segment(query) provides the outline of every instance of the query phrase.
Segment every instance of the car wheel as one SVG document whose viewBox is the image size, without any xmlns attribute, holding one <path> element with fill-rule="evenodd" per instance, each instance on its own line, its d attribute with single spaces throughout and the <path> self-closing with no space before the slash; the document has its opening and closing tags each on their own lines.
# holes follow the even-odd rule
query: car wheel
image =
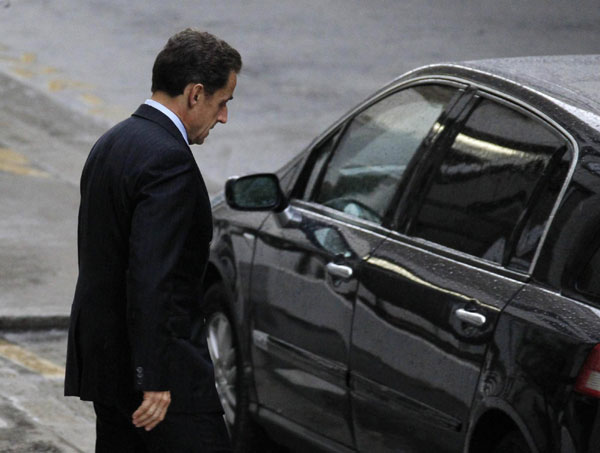
<svg viewBox="0 0 600 453">
<path fill-rule="evenodd" d="M 249 408 L 248 383 L 244 380 L 243 363 L 236 331 L 229 312 L 228 295 L 222 283 L 217 283 L 207 289 L 204 296 L 204 310 L 206 314 L 205 332 L 209 352 L 213 361 L 216 387 L 223 407 L 225 420 L 231 436 L 234 452 L 239 453 L 271 450 L 266 435 L 259 426 L 255 424 L 250 415 Z"/>
<path fill-rule="evenodd" d="M 207 324 L 207 342 L 209 351 L 214 367 L 216 385 L 224 412 L 226 422 L 230 427 L 234 425 L 236 420 L 237 396 L 237 383 L 238 373 L 237 358 L 238 352 L 235 347 L 233 337 L 233 328 L 227 316 L 222 311 L 218 311 L 212 314 Z"/>
<path fill-rule="evenodd" d="M 518 431 L 511 431 L 499 440 L 500 441 L 494 449 L 492 453 L 531 453 L 526 441 L 522 434 Z"/>
</svg>

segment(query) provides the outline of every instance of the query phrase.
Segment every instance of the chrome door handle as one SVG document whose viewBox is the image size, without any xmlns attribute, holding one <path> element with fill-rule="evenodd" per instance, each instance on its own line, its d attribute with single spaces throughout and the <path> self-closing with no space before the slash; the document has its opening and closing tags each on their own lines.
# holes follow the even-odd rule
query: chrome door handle
<svg viewBox="0 0 600 453">
<path fill-rule="evenodd" d="M 335 276 L 347 279 L 353 275 L 353 270 L 350 266 L 340 265 L 330 262 L 326 266 L 328 273 Z"/>
<path fill-rule="evenodd" d="M 456 317 L 463 321 L 478 327 L 483 326 L 486 322 L 486 317 L 480 313 L 474 312 L 460 308 L 455 311 Z"/>
</svg>

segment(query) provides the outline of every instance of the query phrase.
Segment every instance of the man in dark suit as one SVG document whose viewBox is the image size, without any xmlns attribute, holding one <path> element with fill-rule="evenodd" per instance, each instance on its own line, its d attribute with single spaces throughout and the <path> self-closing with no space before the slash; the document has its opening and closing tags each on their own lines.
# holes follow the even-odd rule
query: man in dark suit
<svg viewBox="0 0 600 453">
<path fill-rule="evenodd" d="M 163 452 L 220 452 L 231 451 L 215 386 L 212 364 L 204 340 L 195 345 L 191 338 L 192 328 L 200 316 L 201 284 L 207 262 L 212 232 L 212 220 L 207 190 L 188 144 L 202 144 L 214 125 L 227 122 L 227 102 L 231 100 L 242 63 L 239 53 L 223 41 L 210 34 L 187 29 L 171 37 L 155 60 L 152 78 L 152 97 L 129 118 L 105 133 L 92 148 L 82 173 L 78 234 L 79 275 L 72 307 L 68 343 L 65 394 L 93 402 L 97 417 L 96 452 L 158 451 Z"/>
</svg>

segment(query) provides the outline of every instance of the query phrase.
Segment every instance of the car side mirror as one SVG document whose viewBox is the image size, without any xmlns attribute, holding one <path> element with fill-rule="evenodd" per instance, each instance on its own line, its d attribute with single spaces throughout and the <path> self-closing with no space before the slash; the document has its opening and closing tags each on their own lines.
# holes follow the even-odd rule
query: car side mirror
<svg viewBox="0 0 600 453">
<path fill-rule="evenodd" d="M 267 173 L 256 174 L 240 177 L 233 177 L 228 179 L 225 186 L 225 196 L 227 203 L 232 209 L 248 211 L 278 211 L 284 209 L 287 204 L 285 197 L 281 189 L 277 175 Z"/>
</svg>

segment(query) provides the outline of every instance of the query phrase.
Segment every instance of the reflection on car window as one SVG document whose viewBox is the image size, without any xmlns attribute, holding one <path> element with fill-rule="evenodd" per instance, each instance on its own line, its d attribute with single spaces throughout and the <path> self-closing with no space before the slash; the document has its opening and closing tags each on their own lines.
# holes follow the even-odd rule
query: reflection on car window
<svg viewBox="0 0 600 453">
<path fill-rule="evenodd" d="M 516 240 L 507 266 L 516 270 L 527 271 L 536 251 L 550 214 L 558 197 L 569 170 L 571 155 L 559 149 L 548 165 L 529 202 L 529 211 L 521 230 L 513 234 Z M 564 150 L 568 149 L 565 144 Z"/>
<path fill-rule="evenodd" d="M 380 223 L 409 162 L 422 143 L 437 123 L 438 119 L 455 92 L 451 87 L 432 85 L 409 88 L 391 95 L 373 105 L 355 117 L 339 141 L 338 146 L 329 162 L 323 178 L 313 194 L 313 200 L 339 211 L 374 222 Z"/>
<path fill-rule="evenodd" d="M 348 258 L 352 257 L 353 253 L 348 243 L 344 237 L 339 231 L 339 230 L 330 226 L 319 226 L 318 228 L 314 229 L 313 234 L 317 244 L 331 255 L 339 257 Z"/>
<path fill-rule="evenodd" d="M 565 139 L 545 124 L 529 115 L 487 99 L 482 99 L 473 111 L 445 153 L 439 166 L 433 173 L 418 214 L 412 224 L 410 234 L 504 265 L 511 250 L 518 247 L 522 259 L 514 263 L 526 269 L 540 238 L 555 198 L 548 202 L 543 189 L 548 187 L 548 178 L 565 174 L 554 170 L 561 167 L 562 157 L 567 147 Z M 525 216 L 529 212 L 535 212 L 536 224 L 532 225 Z M 539 200 L 546 200 L 543 214 L 538 207 L 531 209 Z M 525 235 L 520 234 L 526 226 Z"/>
</svg>

